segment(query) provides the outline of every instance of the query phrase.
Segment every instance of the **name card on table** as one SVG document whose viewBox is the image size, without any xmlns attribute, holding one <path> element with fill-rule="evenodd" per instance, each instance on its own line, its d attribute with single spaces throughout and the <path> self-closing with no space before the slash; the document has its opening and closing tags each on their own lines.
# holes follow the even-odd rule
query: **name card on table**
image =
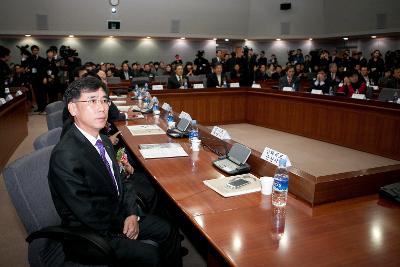
<svg viewBox="0 0 400 267">
<path fill-rule="evenodd" d="M 6 97 L 6 101 L 11 101 L 13 98 L 14 97 L 10 94 L 9 93 Z"/>
<path fill-rule="evenodd" d="M 231 138 L 228 132 L 224 129 L 217 126 L 214 126 L 211 132 L 211 136 L 212 135 L 218 138 L 218 139 L 225 140 L 231 139 Z"/>
<path fill-rule="evenodd" d="M 379 87 L 377 86 L 370 86 L 374 89 L 372 90 L 379 90 Z"/>
<path fill-rule="evenodd" d="M 323 91 L 321 90 L 316 89 L 312 89 L 311 94 L 315 94 L 322 95 L 323 93 Z"/>
<path fill-rule="evenodd" d="M 202 83 L 196 83 L 194 84 L 193 85 L 193 89 L 203 89 L 204 88 L 204 84 Z"/>
<path fill-rule="evenodd" d="M 16 96 L 19 96 L 23 94 L 21 90 L 19 90 L 16 92 Z"/>
<path fill-rule="evenodd" d="M 288 156 L 273 149 L 266 147 L 263 152 L 261 156 L 262 159 L 270 163 L 276 165 L 274 166 L 279 166 L 279 160 L 282 159 L 286 159 L 286 167 L 291 167 L 292 165 L 288 157 Z"/>
<path fill-rule="evenodd" d="M 6 102 L 7 101 L 3 98 L 0 98 L 0 102 L 1 104 L 5 104 Z"/>
<path fill-rule="evenodd" d="M 240 84 L 238 83 L 230 83 L 230 88 L 239 88 L 240 86 Z"/>
<path fill-rule="evenodd" d="M 6 94 L 9 94 L 10 92 L 9 88 L 6 87 L 4 90 L 5 95 Z"/>
<path fill-rule="evenodd" d="M 252 86 L 252 88 L 261 88 L 261 85 L 256 83 L 253 83 Z"/>
<path fill-rule="evenodd" d="M 163 110 L 167 111 L 171 111 L 171 106 L 167 103 L 163 103 L 162 108 Z"/>
<path fill-rule="evenodd" d="M 355 94 L 355 92 L 352 96 L 353 99 L 360 99 L 365 100 L 366 98 L 365 94 Z"/>
<path fill-rule="evenodd" d="M 283 89 L 282 90 L 287 92 L 291 92 L 295 90 L 291 87 L 283 87 Z"/>
<path fill-rule="evenodd" d="M 182 111 L 179 116 L 180 119 L 186 119 L 190 121 L 192 121 L 192 120 L 191 116 L 187 113 L 183 111 Z"/>
<path fill-rule="evenodd" d="M 152 85 L 152 90 L 163 90 L 163 85 Z"/>
</svg>

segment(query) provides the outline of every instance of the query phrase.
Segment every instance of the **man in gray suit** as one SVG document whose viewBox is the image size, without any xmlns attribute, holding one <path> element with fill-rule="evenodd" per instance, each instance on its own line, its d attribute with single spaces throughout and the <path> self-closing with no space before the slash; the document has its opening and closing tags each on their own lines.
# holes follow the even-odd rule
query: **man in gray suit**
<svg viewBox="0 0 400 267">
<path fill-rule="evenodd" d="M 300 84 L 300 80 L 298 77 L 294 76 L 295 71 L 293 66 L 291 66 L 287 68 L 286 75 L 284 76 L 279 79 L 279 90 L 283 90 L 284 87 L 290 87 L 294 90 L 292 91 L 299 91 Z"/>
</svg>

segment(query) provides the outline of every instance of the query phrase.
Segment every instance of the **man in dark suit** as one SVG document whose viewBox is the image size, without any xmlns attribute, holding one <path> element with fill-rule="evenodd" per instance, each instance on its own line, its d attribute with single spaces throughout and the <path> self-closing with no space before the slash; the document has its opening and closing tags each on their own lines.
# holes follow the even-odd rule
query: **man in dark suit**
<svg viewBox="0 0 400 267">
<path fill-rule="evenodd" d="M 85 77 L 70 84 L 64 96 L 69 112 L 74 119 L 74 123 L 71 128 L 61 139 L 54 149 L 51 156 L 48 176 L 50 189 L 55 207 L 61 218 L 63 226 L 71 226 L 84 227 L 95 231 L 106 239 L 114 250 L 120 265 L 157 266 L 162 263 L 171 266 L 182 266 L 178 231 L 164 220 L 153 215 L 143 215 L 136 203 L 136 195 L 132 187 L 125 185 L 121 180 L 119 173 L 119 167 L 111 143 L 106 136 L 99 134 L 100 130 L 105 127 L 110 102 L 106 94 L 105 85 L 95 77 Z M 124 161 L 123 166 L 126 172 L 132 174 L 134 169 L 128 162 Z M 159 248 L 139 241 L 140 240 L 154 240 L 159 244 Z"/>
<path fill-rule="evenodd" d="M 34 111 L 39 113 L 44 115 L 44 111 L 47 104 L 47 98 L 46 89 L 43 83 L 46 74 L 45 65 L 45 59 L 39 56 L 39 47 L 34 44 L 31 48 L 32 55 L 27 59 L 27 65 L 29 69 L 30 73 L 30 82 L 32 86 L 36 99 L 37 105 L 37 110 Z"/>
<path fill-rule="evenodd" d="M 217 88 L 224 87 L 224 83 L 227 80 L 225 74 L 222 73 L 222 64 L 220 63 L 216 63 L 214 66 L 213 73 L 208 76 L 207 81 L 207 86 L 208 88 L 217 87 Z"/>
<path fill-rule="evenodd" d="M 188 77 L 183 75 L 183 66 L 181 65 L 177 65 L 175 70 L 175 74 L 169 77 L 168 80 L 167 88 L 170 89 L 185 89 L 185 82 L 188 89 L 189 85 L 189 81 Z"/>
<path fill-rule="evenodd" d="M 0 46 L 0 98 L 5 98 L 5 82 L 9 80 L 11 73 L 11 71 L 7 62 L 9 61 L 10 57 L 10 50 L 7 48 L 3 46 Z"/>
<path fill-rule="evenodd" d="M 279 81 L 279 90 L 281 90 L 285 87 L 291 87 L 294 91 L 298 91 L 300 86 L 300 80 L 299 78 L 294 76 L 295 71 L 293 66 L 291 66 L 287 68 L 287 70 L 286 75 L 280 78 Z"/>
<path fill-rule="evenodd" d="M 131 80 L 133 78 L 133 74 L 131 70 L 130 71 L 128 63 L 124 62 L 121 66 L 121 70 L 118 76 L 122 79 L 120 80 Z"/>
<path fill-rule="evenodd" d="M 329 80 L 327 80 L 327 76 L 324 70 L 322 69 L 320 69 L 317 74 L 316 78 L 312 80 L 310 87 L 310 91 L 313 89 L 318 90 L 322 90 L 323 94 L 329 94 L 330 92 L 330 88 L 331 88 Z"/>
<path fill-rule="evenodd" d="M 216 57 L 212 58 L 212 65 L 215 66 L 215 64 L 220 63 L 221 63 L 222 59 L 222 52 L 221 50 L 217 50 L 216 53 Z"/>
</svg>

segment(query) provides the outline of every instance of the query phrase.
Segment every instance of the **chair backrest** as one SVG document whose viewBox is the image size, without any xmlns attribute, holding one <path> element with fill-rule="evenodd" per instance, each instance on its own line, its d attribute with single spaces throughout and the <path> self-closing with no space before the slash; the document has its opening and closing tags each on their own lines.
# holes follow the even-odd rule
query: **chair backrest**
<svg viewBox="0 0 400 267">
<path fill-rule="evenodd" d="M 50 146 L 45 148 L 35 151 L 15 161 L 5 168 L 3 172 L 6 187 L 9 194 L 19 216 L 28 234 L 48 226 L 61 224 L 60 216 L 57 213 L 53 203 L 47 179 L 48 173 L 50 156 L 54 146 Z"/>
<path fill-rule="evenodd" d="M 161 75 L 163 76 L 155 76 L 154 81 L 154 82 L 167 83 L 168 81 L 169 76 L 165 75 Z"/>
<path fill-rule="evenodd" d="M 50 114 L 47 114 L 46 118 L 48 129 L 49 130 L 51 130 L 58 127 L 63 127 L 63 110 L 59 110 L 61 111 L 57 111 Z"/>
<path fill-rule="evenodd" d="M 60 139 L 61 133 L 62 133 L 62 129 L 61 127 L 57 127 L 43 134 L 36 138 L 33 144 L 35 149 L 36 150 L 49 146 L 56 145 Z"/>
<path fill-rule="evenodd" d="M 51 103 L 47 105 L 45 110 L 47 114 L 50 114 L 60 110 L 63 110 L 64 106 L 64 102 L 62 101 L 57 101 L 52 103 Z"/>
<path fill-rule="evenodd" d="M 121 78 L 119 77 L 107 77 L 107 83 L 110 84 L 117 84 L 121 83 Z"/>
</svg>

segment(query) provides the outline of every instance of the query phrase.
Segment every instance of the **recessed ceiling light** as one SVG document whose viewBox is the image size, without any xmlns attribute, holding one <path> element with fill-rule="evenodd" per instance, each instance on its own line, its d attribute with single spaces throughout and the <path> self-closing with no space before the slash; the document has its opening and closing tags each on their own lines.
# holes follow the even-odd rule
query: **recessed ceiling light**
<svg viewBox="0 0 400 267">
<path fill-rule="evenodd" d="M 276 41 L 281 41 L 281 39 L 279 38 L 277 38 Z"/>
<path fill-rule="evenodd" d="M 147 36 L 146 39 L 151 39 L 151 37 L 149 36 Z"/>
<path fill-rule="evenodd" d="M 74 38 L 76 36 L 72 35 L 67 36 L 70 38 Z"/>
<path fill-rule="evenodd" d="M 217 41 L 217 38 L 213 38 L 214 41 Z"/>
<path fill-rule="evenodd" d="M 116 7 L 112 7 L 111 10 L 112 13 L 116 13 L 117 12 L 117 8 Z"/>
<path fill-rule="evenodd" d="M 187 39 L 184 37 L 179 38 L 182 40 L 183 40 Z"/>
<path fill-rule="evenodd" d="M 377 38 L 378 37 L 374 35 L 370 37 L 372 38 L 373 39 Z"/>
<path fill-rule="evenodd" d="M 312 41 L 313 39 L 314 38 L 309 38 L 309 41 Z"/>
<path fill-rule="evenodd" d="M 344 39 L 346 41 L 350 39 L 347 37 L 343 37 L 343 41 Z"/>
<path fill-rule="evenodd" d="M 25 37 L 31 37 L 31 35 L 29 34 L 25 34 Z"/>
<path fill-rule="evenodd" d="M 226 42 L 230 41 L 228 40 L 230 39 L 225 39 Z"/>
</svg>

